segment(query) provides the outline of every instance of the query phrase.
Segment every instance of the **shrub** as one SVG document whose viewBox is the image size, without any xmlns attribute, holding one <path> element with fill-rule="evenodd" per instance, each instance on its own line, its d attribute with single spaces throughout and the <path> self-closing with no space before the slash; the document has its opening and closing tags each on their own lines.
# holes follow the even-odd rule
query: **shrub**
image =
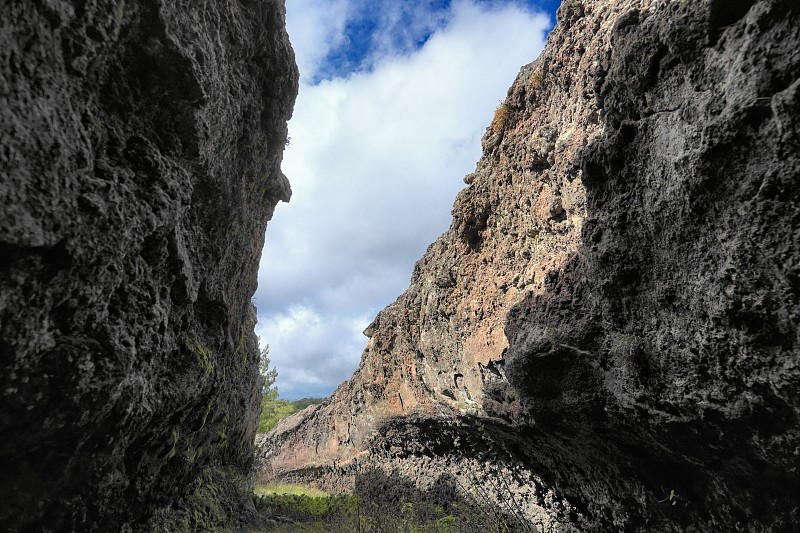
<svg viewBox="0 0 800 533">
<path fill-rule="evenodd" d="M 505 103 L 501 103 L 496 109 L 494 115 L 491 125 L 491 129 L 496 132 L 502 131 L 505 127 L 509 117 L 510 111 L 510 107 Z"/>
</svg>

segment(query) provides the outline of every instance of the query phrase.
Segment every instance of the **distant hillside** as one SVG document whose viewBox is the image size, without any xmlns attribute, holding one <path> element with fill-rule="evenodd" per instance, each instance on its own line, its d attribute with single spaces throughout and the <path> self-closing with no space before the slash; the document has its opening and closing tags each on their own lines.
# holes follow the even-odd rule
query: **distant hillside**
<svg viewBox="0 0 800 533">
<path fill-rule="evenodd" d="M 300 411 L 311 405 L 315 405 L 324 402 L 328 398 L 301 398 L 301 399 L 290 402 L 296 411 Z"/>
<path fill-rule="evenodd" d="M 261 410 L 257 432 L 260 433 L 266 433 L 272 430 L 281 420 L 310 406 L 324 402 L 328 398 L 304 398 L 294 401 L 290 401 L 283 399 L 272 399 L 266 393 L 262 399 Z M 277 395 L 277 389 L 272 393 Z"/>
</svg>

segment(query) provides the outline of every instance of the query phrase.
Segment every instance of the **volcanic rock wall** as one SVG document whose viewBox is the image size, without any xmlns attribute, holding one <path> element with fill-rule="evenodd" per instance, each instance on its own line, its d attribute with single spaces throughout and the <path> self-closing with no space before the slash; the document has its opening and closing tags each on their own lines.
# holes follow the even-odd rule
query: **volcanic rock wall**
<svg viewBox="0 0 800 533">
<path fill-rule="evenodd" d="M 357 479 L 365 465 L 405 475 L 423 486 L 444 475 L 470 483 L 464 473 L 492 461 L 481 448 L 499 448 L 518 507 L 542 529 L 669 531 L 790 531 L 800 527 L 800 459 L 800 136 L 800 5 L 791 0 L 566 0 L 542 57 L 522 69 L 483 139 L 484 154 L 454 205 L 452 226 L 417 263 L 409 289 L 378 316 L 366 332 L 370 339 L 357 372 L 326 403 L 291 417 L 260 441 L 266 475 L 305 471 L 324 480 Z"/>
<path fill-rule="evenodd" d="M 142 524 L 157 507 L 170 505 L 188 493 L 201 470 L 212 465 L 246 474 L 252 462 L 252 443 L 259 406 L 258 352 L 252 303 L 265 225 L 278 201 L 290 198 L 290 188 L 279 168 L 297 86 L 297 69 L 285 30 L 283 0 L 204 2 L 176 0 L 17 0 L 0 6 L 0 299 L 0 528 L 4 531 L 121 531 Z"/>
</svg>

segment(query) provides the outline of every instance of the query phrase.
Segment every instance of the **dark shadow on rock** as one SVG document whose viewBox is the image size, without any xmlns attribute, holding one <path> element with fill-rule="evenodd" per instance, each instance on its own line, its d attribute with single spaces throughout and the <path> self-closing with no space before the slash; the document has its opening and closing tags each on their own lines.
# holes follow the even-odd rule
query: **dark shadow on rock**
<svg viewBox="0 0 800 533">
<path fill-rule="evenodd" d="M 796 453 L 800 442 L 800 333 L 798 329 L 800 262 L 800 141 L 800 58 L 790 51 L 800 45 L 800 17 L 791 2 L 738 2 L 723 18 L 716 3 L 709 24 L 702 3 L 676 3 L 648 16 L 637 13 L 614 29 L 612 52 L 596 92 L 604 111 L 605 133 L 583 151 L 582 179 L 588 197 L 582 244 L 562 268 L 548 277 L 545 294 L 528 297 L 510 312 L 505 330 L 510 344 L 504 370 L 518 397 L 529 429 L 509 435 L 522 461 L 594 519 L 599 528 L 638 531 L 800 531 L 800 459 Z"/>
<path fill-rule="evenodd" d="M 0 435 L 0 528 L 4 531 L 120 531 L 160 529 L 146 524 L 150 516 L 190 495 L 192 487 L 212 465 L 244 479 L 252 462 L 252 444 L 259 407 L 258 349 L 252 304 L 265 225 L 279 199 L 288 199 L 289 188 L 279 166 L 299 77 L 284 26 L 285 5 L 281 0 L 245 1 L 220 6 L 157 0 L 59 1 L 4 2 L 0 7 L 4 30 L 0 35 L 0 175 Z"/>
<path fill-rule="evenodd" d="M 388 513 L 394 517 L 406 517 L 415 522 L 421 524 L 430 524 L 450 517 L 453 529 L 461 532 L 502 530 L 503 524 L 512 531 L 524 531 L 528 525 L 523 523 L 506 509 L 501 509 L 489 502 L 481 501 L 466 495 L 455 477 L 445 473 L 438 475 L 427 489 L 419 490 L 413 482 L 398 472 L 386 473 L 377 469 L 362 471 L 356 478 L 356 493 L 358 494 L 362 513 L 368 516 L 380 516 Z"/>
</svg>

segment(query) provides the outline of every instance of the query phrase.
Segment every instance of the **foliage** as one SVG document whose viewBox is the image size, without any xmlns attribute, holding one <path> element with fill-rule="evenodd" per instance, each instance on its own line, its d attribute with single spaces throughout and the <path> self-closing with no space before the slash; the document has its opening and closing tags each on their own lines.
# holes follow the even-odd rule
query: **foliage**
<svg viewBox="0 0 800 533">
<path fill-rule="evenodd" d="M 118 4 L 116 9 L 115 18 L 117 25 L 121 24 L 125 13 L 125 0 L 119 0 Z"/>
<path fill-rule="evenodd" d="M 187 346 L 198 358 L 199 365 L 203 372 L 203 379 L 207 378 L 212 373 L 214 369 L 212 361 L 212 355 L 210 350 L 199 341 L 195 336 L 191 341 L 187 342 Z"/>
<path fill-rule="evenodd" d="M 261 350 L 260 367 L 260 371 L 264 381 L 262 387 L 261 413 L 259 418 L 258 433 L 265 433 L 269 431 L 277 425 L 278 421 L 294 412 L 294 408 L 288 401 L 278 399 L 278 388 L 274 385 L 277 378 L 277 369 L 273 367 L 270 370 L 269 347 L 267 346 Z"/>
<path fill-rule="evenodd" d="M 191 533 L 200 532 L 231 533 L 250 530 L 249 522 L 259 523 L 259 518 L 247 504 L 250 498 L 247 480 L 238 473 L 218 467 L 204 467 L 191 483 L 188 494 L 174 503 L 157 510 L 143 531 L 179 533 Z"/>
<path fill-rule="evenodd" d="M 291 402 L 294 407 L 297 411 L 300 411 L 311 405 L 315 405 L 323 402 L 326 398 L 302 398 Z"/>
<path fill-rule="evenodd" d="M 287 524 L 282 528 L 278 527 L 270 533 L 294 532 L 347 533 L 357 531 L 363 533 L 452 533 L 474 531 L 469 527 L 473 520 L 472 511 L 464 507 L 458 509 L 458 516 L 448 513 L 444 508 L 426 503 L 405 501 L 397 502 L 365 503 L 356 495 L 333 495 L 296 485 L 267 485 L 256 487 L 256 507 L 263 515 Z"/>
<path fill-rule="evenodd" d="M 277 425 L 279 421 L 296 412 L 295 408 L 289 401 L 280 399 L 269 400 L 267 394 L 262 397 L 262 408 L 259 420 L 258 433 L 264 433 L 269 432 Z"/>
<path fill-rule="evenodd" d="M 260 484 L 255 486 L 254 489 L 255 494 L 259 496 L 267 496 L 279 494 L 283 494 L 313 497 L 327 497 L 329 494 L 315 488 L 299 485 L 280 483 L 274 484 Z"/>
<path fill-rule="evenodd" d="M 658 501 L 658 503 L 664 503 L 666 502 L 673 506 L 676 506 L 678 502 L 678 498 L 679 498 L 674 489 L 672 489 L 667 497 L 663 499 Z"/>
<path fill-rule="evenodd" d="M 510 107 L 505 103 L 501 103 L 496 109 L 491 125 L 491 129 L 496 132 L 499 132 L 503 130 L 508 120 L 510 112 Z"/>
<path fill-rule="evenodd" d="M 305 398 L 291 402 L 279 398 L 279 392 L 275 384 L 278 374 L 276 367 L 270 368 L 269 345 L 261 350 L 260 367 L 260 372 L 264 380 L 262 387 L 261 414 L 259 418 L 258 433 L 266 433 L 273 429 L 282 419 L 311 405 L 322 402 L 324 398 Z"/>
<path fill-rule="evenodd" d="M 277 388 L 274 384 L 277 378 L 278 373 L 276 368 L 270 369 L 269 346 L 267 345 L 261 350 L 261 354 L 259 366 L 261 375 L 264 377 L 264 382 L 262 386 L 262 396 L 266 397 L 269 400 L 276 400 L 278 397 L 278 392 Z"/>
<path fill-rule="evenodd" d="M 469 499 L 439 505 L 417 499 L 390 500 L 382 497 L 373 498 L 365 493 L 334 495 L 299 485 L 262 485 L 256 487 L 255 506 L 263 518 L 283 525 L 268 529 L 269 533 L 298 532 L 343 533 L 505 533 L 533 531 L 531 527 L 508 516 L 489 502 L 484 505 Z"/>
</svg>

